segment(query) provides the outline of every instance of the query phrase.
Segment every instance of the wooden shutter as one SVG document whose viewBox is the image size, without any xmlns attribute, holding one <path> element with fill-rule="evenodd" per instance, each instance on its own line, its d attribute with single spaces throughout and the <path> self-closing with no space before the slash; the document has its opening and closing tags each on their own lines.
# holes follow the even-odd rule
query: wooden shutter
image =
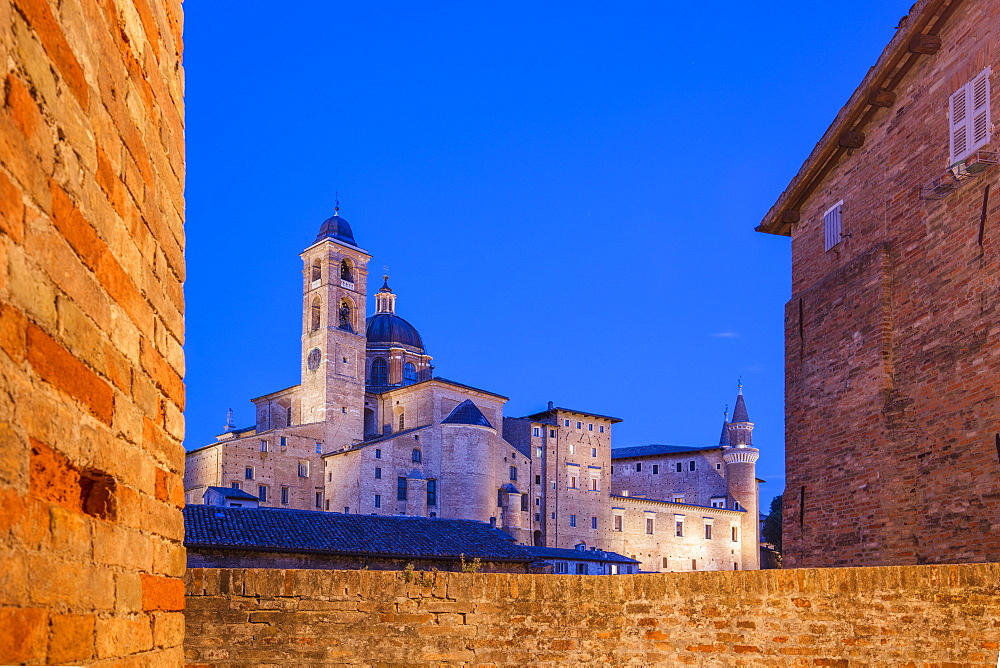
<svg viewBox="0 0 1000 668">
<path fill-rule="evenodd" d="M 990 68 L 987 68 L 968 83 L 952 94 L 949 101 L 950 165 L 966 159 L 970 154 L 990 141 L 991 116 L 990 111 Z"/>
<path fill-rule="evenodd" d="M 824 223 L 824 246 L 826 252 L 835 246 L 840 243 L 842 234 L 842 224 L 841 211 L 843 202 L 842 200 L 825 212 L 823 221 Z"/>
<path fill-rule="evenodd" d="M 968 149 L 968 84 L 953 93 L 950 99 L 950 126 L 951 152 L 950 163 L 953 164 L 964 157 Z"/>
<path fill-rule="evenodd" d="M 971 150 L 975 150 L 988 142 L 990 138 L 990 103 L 989 68 L 975 78 L 969 85 L 970 93 L 970 103 L 971 111 L 970 118 Z"/>
</svg>

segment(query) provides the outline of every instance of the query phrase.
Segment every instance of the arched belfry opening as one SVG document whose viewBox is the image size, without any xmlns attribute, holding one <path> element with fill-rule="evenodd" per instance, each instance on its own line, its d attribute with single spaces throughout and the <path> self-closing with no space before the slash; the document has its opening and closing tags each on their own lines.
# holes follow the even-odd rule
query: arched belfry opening
<svg viewBox="0 0 1000 668">
<path fill-rule="evenodd" d="M 340 261 L 340 280 L 352 283 L 354 282 L 354 273 L 352 263 L 347 258 Z"/>
<path fill-rule="evenodd" d="M 353 324 L 354 309 L 349 299 L 344 298 L 341 299 L 338 311 L 339 328 L 346 331 L 351 332 L 355 331 Z"/>
<path fill-rule="evenodd" d="M 321 325 L 321 306 L 319 298 L 317 297 L 313 299 L 310 309 L 310 331 L 315 331 L 320 329 Z"/>
<path fill-rule="evenodd" d="M 322 273 L 322 264 L 321 259 L 317 257 L 313 261 L 311 265 L 310 278 L 311 282 L 314 283 L 321 281 Z"/>
</svg>

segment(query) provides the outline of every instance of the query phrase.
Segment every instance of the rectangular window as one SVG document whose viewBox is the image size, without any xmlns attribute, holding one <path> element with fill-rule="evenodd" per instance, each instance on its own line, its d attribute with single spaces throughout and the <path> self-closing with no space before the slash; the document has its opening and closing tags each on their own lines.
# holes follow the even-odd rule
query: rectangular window
<svg viewBox="0 0 1000 668">
<path fill-rule="evenodd" d="M 540 485 L 541 483 L 541 477 L 540 475 L 536 475 L 535 478 L 535 483 L 536 485 Z"/>
<path fill-rule="evenodd" d="M 610 470 L 611 474 L 614 474 L 614 465 L 611 465 Z"/>
<path fill-rule="evenodd" d="M 318 509 L 322 509 L 322 492 L 316 492 L 315 495 L 315 508 Z"/>
<path fill-rule="evenodd" d="M 309 478 L 309 461 L 305 460 L 299 461 L 298 470 L 298 477 Z"/>
<path fill-rule="evenodd" d="M 374 508 L 381 508 L 381 495 L 374 495 Z"/>
<path fill-rule="evenodd" d="M 245 470 L 245 479 L 249 480 L 253 480 L 254 478 L 254 471 L 253 467 L 246 467 Z"/>
<path fill-rule="evenodd" d="M 599 431 L 600 433 L 604 433 L 605 432 L 605 428 L 604 425 L 602 425 L 599 427 Z"/>
<path fill-rule="evenodd" d="M 397 500 L 403 501 L 407 500 L 407 479 L 404 477 L 397 477 Z"/>
<path fill-rule="evenodd" d="M 721 470 L 722 468 L 722 464 L 720 463 L 716 463 L 716 468 L 717 470 Z"/>
<path fill-rule="evenodd" d="M 382 469 L 379 467 L 375 467 L 374 472 L 374 478 L 377 479 L 381 479 L 382 477 Z"/>
<path fill-rule="evenodd" d="M 597 450 L 596 448 L 592 448 L 591 450 L 591 454 L 592 458 L 596 458 L 597 456 Z"/>
<path fill-rule="evenodd" d="M 349 507 L 344 507 L 344 514 L 349 514 L 350 510 Z"/>
<path fill-rule="evenodd" d="M 569 447 L 569 454 L 575 454 L 575 450 L 576 448 L 575 444 L 570 444 Z"/>
<path fill-rule="evenodd" d="M 266 440 L 260 440 L 259 444 L 260 448 L 260 452 L 268 452 L 268 441 Z"/>
<path fill-rule="evenodd" d="M 543 450 L 541 446 L 537 446 L 535 450 L 535 454 L 536 458 L 542 458 L 543 454 Z"/>
<path fill-rule="evenodd" d="M 672 501 L 675 503 L 683 504 L 685 501 L 685 496 L 682 494 L 676 494 L 672 496 Z"/>
<path fill-rule="evenodd" d="M 258 485 L 258 498 L 260 502 L 267 502 L 268 498 L 267 497 L 267 487 L 263 485 Z"/>
<path fill-rule="evenodd" d="M 597 528 L 598 522 L 598 518 L 596 517 L 592 517 L 591 524 L 591 528 L 594 530 L 598 529 Z"/>
<path fill-rule="evenodd" d="M 289 487 L 282 487 L 280 496 L 282 505 L 288 505 L 289 501 Z"/>
<path fill-rule="evenodd" d="M 328 481 L 331 481 L 332 483 L 332 471 L 330 472 L 328 472 Z"/>
<path fill-rule="evenodd" d="M 684 533 L 683 528 L 684 528 L 684 524 L 682 520 L 677 520 L 679 521 L 675 521 L 675 535 L 679 537 L 683 537 Z"/>
<path fill-rule="evenodd" d="M 497 496 L 497 507 L 502 507 L 504 506 L 504 502 L 503 495 L 504 493 L 502 489 L 498 489 Z"/>
<path fill-rule="evenodd" d="M 594 425 L 592 423 L 588 423 L 588 431 L 593 431 L 593 429 Z"/>
<path fill-rule="evenodd" d="M 279 440 L 281 448 L 282 447 L 287 447 L 287 437 L 282 436 Z"/>
<path fill-rule="evenodd" d="M 540 506 L 540 498 L 538 497 L 536 497 L 535 501 L 535 505 L 538 506 Z"/>
<path fill-rule="evenodd" d="M 641 472 L 642 470 L 642 464 L 641 462 L 637 462 L 635 465 L 635 471 L 637 472 Z"/>
<path fill-rule="evenodd" d="M 316 454 L 322 454 L 322 443 L 320 442 L 316 442 L 315 445 L 315 450 Z"/>
<path fill-rule="evenodd" d="M 709 524 L 705 524 L 705 539 L 711 539 L 712 537 L 712 526 L 714 525 Z"/>
<path fill-rule="evenodd" d="M 533 436 L 535 437 L 539 437 L 540 435 L 540 428 L 538 427 L 534 427 L 533 430 Z"/>
<path fill-rule="evenodd" d="M 652 466 L 652 474 L 656 475 L 657 474 L 659 473 L 659 466 L 655 464 L 653 465 Z"/>
<path fill-rule="evenodd" d="M 565 427 L 569 427 L 570 425 L 570 420 L 566 419 L 565 421 L 564 419 L 564 425 Z"/>
<path fill-rule="evenodd" d="M 555 438 L 556 436 L 556 431 L 554 430 L 549 430 L 549 437 L 551 438 Z"/>
<path fill-rule="evenodd" d="M 738 527 L 735 526 L 731 527 L 732 542 L 738 542 Z"/>
<path fill-rule="evenodd" d="M 529 509 L 529 499 L 527 495 L 521 495 L 521 511 L 526 513 Z"/>
<path fill-rule="evenodd" d="M 721 498 L 713 498 L 710 503 L 711 507 L 716 508 L 725 508 L 725 499 L 720 497 Z"/>
<path fill-rule="evenodd" d="M 564 574 L 568 573 L 568 562 L 555 562 L 555 574 Z"/>
<path fill-rule="evenodd" d="M 569 523 L 570 527 L 576 527 L 577 525 L 576 520 L 577 518 L 575 514 L 571 514 L 569 519 Z"/>
<path fill-rule="evenodd" d="M 375 458 L 377 459 L 381 459 L 381 456 L 382 454 L 380 449 L 376 449 L 375 452 Z"/>
<path fill-rule="evenodd" d="M 825 212 L 823 216 L 824 232 L 824 245 L 825 251 L 829 251 L 842 241 L 842 211 L 843 201 L 840 201 Z"/>
<path fill-rule="evenodd" d="M 582 423 L 578 421 L 577 423 L 576 421 L 576 429 L 582 429 Z"/>
<path fill-rule="evenodd" d="M 654 532 L 654 522 L 653 518 L 646 518 L 646 528 L 645 533 L 652 535 Z"/>
<path fill-rule="evenodd" d="M 666 557 L 662 557 L 662 568 L 666 569 L 667 567 L 668 569 L 668 558 Z"/>
<path fill-rule="evenodd" d="M 534 516 L 534 521 L 536 522 L 540 522 L 540 513 L 535 513 Z"/>
<path fill-rule="evenodd" d="M 697 565 L 697 560 L 693 558 L 692 559 L 692 569 L 693 571 L 697 571 L 698 570 Z"/>
<path fill-rule="evenodd" d="M 598 484 L 598 479 L 596 478 L 591 478 L 590 481 L 590 490 L 593 491 L 599 491 Z"/>
<path fill-rule="evenodd" d="M 518 472 L 516 466 L 510 466 L 510 480 L 513 481 L 517 481 L 517 476 Z"/>
<path fill-rule="evenodd" d="M 575 476 L 570 476 L 570 482 L 569 487 L 572 488 L 577 488 L 577 477 Z"/>
<path fill-rule="evenodd" d="M 689 462 L 689 471 L 695 471 L 696 469 L 696 461 L 693 460 Z"/>
<path fill-rule="evenodd" d="M 623 531 L 623 516 L 616 514 L 614 517 L 614 531 L 620 532 Z"/>
<path fill-rule="evenodd" d="M 678 473 L 683 471 L 683 463 L 681 462 L 677 462 L 675 466 L 676 466 L 676 472 L 678 472 Z"/>
<path fill-rule="evenodd" d="M 329 511 L 330 507 L 330 502 L 327 498 L 327 500 L 325 500 L 325 510 Z"/>
<path fill-rule="evenodd" d="M 437 506 L 437 479 L 427 479 L 427 506 Z"/>
<path fill-rule="evenodd" d="M 964 85 L 949 97 L 950 156 L 948 164 L 952 165 L 967 158 L 976 150 L 990 141 L 991 116 L 990 111 L 990 68 L 986 68 L 970 82 Z"/>
<path fill-rule="evenodd" d="M 588 574 L 588 565 L 585 563 L 577 563 L 576 566 L 576 574 L 581 574 L 585 575 Z"/>
</svg>

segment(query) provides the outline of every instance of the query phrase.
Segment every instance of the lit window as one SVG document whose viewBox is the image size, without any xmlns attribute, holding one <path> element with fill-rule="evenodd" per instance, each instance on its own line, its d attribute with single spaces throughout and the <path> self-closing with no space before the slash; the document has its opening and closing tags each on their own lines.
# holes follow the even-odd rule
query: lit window
<svg viewBox="0 0 1000 668">
<path fill-rule="evenodd" d="M 533 430 L 533 436 L 535 437 L 539 437 L 540 435 L 540 428 L 538 427 L 534 427 Z"/>
<path fill-rule="evenodd" d="M 298 477 L 309 478 L 309 462 L 305 460 L 299 462 L 298 469 Z"/>
<path fill-rule="evenodd" d="M 711 539 L 712 537 L 712 526 L 714 525 L 709 524 L 705 524 L 705 538 L 707 539 Z"/>
<path fill-rule="evenodd" d="M 682 494 L 675 494 L 672 499 L 674 503 L 679 503 L 683 504 L 685 501 L 685 496 Z"/>
<path fill-rule="evenodd" d="M 569 519 L 569 523 L 570 527 L 576 527 L 576 516 L 575 514 L 571 514 Z"/>
<path fill-rule="evenodd" d="M 289 501 L 289 487 L 282 487 L 280 496 L 282 505 L 288 505 Z"/>
<path fill-rule="evenodd" d="M 249 480 L 253 480 L 254 478 L 254 471 L 253 467 L 246 467 L 245 470 L 245 479 Z"/>
<path fill-rule="evenodd" d="M 258 488 L 258 497 L 260 502 L 267 502 L 267 487 L 261 484 Z"/>
<path fill-rule="evenodd" d="M 413 448 L 411 455 L 411 461 L 413 462 L 420 463 L 422 460 L 422 456 L 420 448 Z"/>
<path fill-rule="evenodd" d="M 382 477 L 382 469 L 379 467 L 375 467 L 374 472 L 374 478 L 377 479 L 381 479 Z"/>
<path fill-rule="evenodd" d="M 407 362 L 403 368 L 403 385 L 409 385 L 415 383 L 417 380 L 417 373 L 415 365 L 413 363 Z"/>
<path fill-rule="evenodd" d="M 374 495 L 374 508 L 381 508 L 381 495 Z"/>
<path fill-rule="evenodd" d="M 437 506 L 437 479 L 427 479 L 427 506 Z"/>
<path fill-rule="evenodd" d="M 654 522 L 653 518 L 646 518 L 646 528 L 645 533 L 652 535 L 654 532 Z"/>
<path fill-rule="evenodd" d="M 684 524 L 682 520 L 676 520 L 675 523 L 675 535 L 681 538 L 684 534 Z"/>
<path fill-rule="evenodd" d="M 404 477 L 397 477 L 397 500 L 403 501 L 407 500 L 407 479 Z"/>
</svg>

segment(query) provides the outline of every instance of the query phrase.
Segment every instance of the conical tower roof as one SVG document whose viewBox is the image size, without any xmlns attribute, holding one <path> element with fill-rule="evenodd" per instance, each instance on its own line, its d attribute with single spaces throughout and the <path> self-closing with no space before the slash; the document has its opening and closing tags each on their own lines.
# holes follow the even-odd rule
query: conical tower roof
<svg viewBox="0 0 1000 668">
<path fill-rule="evenodd" d="M 742 422 L 750 422 L 742 391 L 742 385 L 740 385 L 733 414 L 732 423 Z"/>
</svg>

